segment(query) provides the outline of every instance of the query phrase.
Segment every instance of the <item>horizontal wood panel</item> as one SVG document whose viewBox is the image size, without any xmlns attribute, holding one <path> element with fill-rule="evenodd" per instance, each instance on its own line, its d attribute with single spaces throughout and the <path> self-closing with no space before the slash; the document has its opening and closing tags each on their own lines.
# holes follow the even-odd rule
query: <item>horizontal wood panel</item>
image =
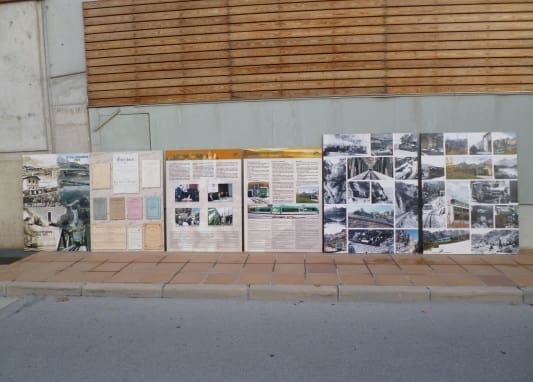
<svg viewBox="0 0 533 382">
<path fill-rule="evenodd" d="M 196 0 L 103 0 L 83 3 L 84 13 L 89 102 L 91 106 L 151 103 L 218 101 L 222 100 L 380 94 L 464 92 L 520 92 L 533 90 L 533 2 L 525 0 L 404 0 L 400 2 L 383 0 Z"/>
</svg>

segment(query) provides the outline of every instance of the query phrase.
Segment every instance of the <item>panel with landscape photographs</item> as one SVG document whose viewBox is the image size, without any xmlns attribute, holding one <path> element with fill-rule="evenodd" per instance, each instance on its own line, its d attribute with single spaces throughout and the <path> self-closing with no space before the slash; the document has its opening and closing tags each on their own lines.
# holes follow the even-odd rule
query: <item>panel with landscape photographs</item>
<svg viewBox="0 0 533 382">
<path fill-rule="evenodd" d="M 424 253 L 496 253 L 518 253 L 518 208 L 517 139 L 515 133 L 507 132 L 480 133 L 442 133 L 421 134 L 422 189 L 423 203 L 422 210 L 423 246 Z"/>
<path fill-rule="evenodd" d="M 324 209 L 324 251 L 344 253 L 415 253 L 418 245 L 418 135 L 411 133 L 380 133 L 378 134 L 346 134 L 324 135 L 323 145 Z M 441 167 L 444 172 L 444 161 Z"/>
</svg>

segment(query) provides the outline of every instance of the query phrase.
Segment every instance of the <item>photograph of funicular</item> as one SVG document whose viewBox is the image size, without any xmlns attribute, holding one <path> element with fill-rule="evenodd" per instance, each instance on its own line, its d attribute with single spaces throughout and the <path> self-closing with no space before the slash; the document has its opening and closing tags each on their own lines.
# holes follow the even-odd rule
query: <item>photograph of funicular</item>
<svg viewBox="0 0 533 382">
<path fill-rule="evenodd" d="M 366 181 L 354 181 L 352 182 L 348 182 L 348 203 L 355 203 L 362 204 L 371 202 L 370 195 L 370 182 Z"/>
<path fill-rule="evenodd" d="M 392 205 L 370 204 L 365 204 L 359 205 L 353 204 L 348 206 L 348 228 L 394 228 L 394 208 Z"/>
<path fill-rule="evenodd" d="M 467 181 L 446 181 L 446 188 L 447 210 L 447 228 L 470 228 L 470 183 Z"/>
<path fill-rule="evenodd" d="M 448 156 L 446 159 L 446 179 L 492 179 L 493 174 L 492 163 L 492 156 Z"/>
<path fill-rule="evenodd" d="M 175 224 L 178 226 L 200 226 L 200 208 L 175 208 Z"/>
<path fill-rule="evenodd" d="M 470 253 L 471 250 L 470 245 L 470 230 L 423 230 L 423 248 L 424 254 L 456 253 Z"/>
<path fill-rule="evenodd" d="M 445 220 L 446 216 L 445 212 L 446 208 L 445 195 L 445 181 L 424 181 L 422 187 L 422 197 L 423 201 L 422 214 L 422 223 L 424 228 L 444 228 L 446 222 Z"/>
<path fill-rule="evenodd" d="M 421 133 L 420 136 L 420 141 L 421 151 L 422 155 L 444 155 L 444 148 L 443 139 L 444 141 L 443 133 Z"/>
<path fill-rule="evenodd" d="M 270 191 L 268 182 L 248 182 L 247 189 L 247 195 L 250 202 L 258 204 L 268 204 L 270 200 Z"/>
<path fill-rule="evenodd" d="M 314 218 L 319 214 L 319 207 L 315 204 L 281 204 L 277 205 L 248 205 L 248 218 L 305 218 L 309 217 Z"/>
<path fill-rule="evenodd" d="M 468 133 L 469 155 L 492 155 L 492 140 L 490 132 L 486 132 L 482 133 Z"/>
<path fill-rule="evenodd" d="M 518 179 L 518 165 L 516 156 L 494 156 L 494 177 L 497 179 Z"/>
<path fill-rule="evenodd" d="M 343 229 L 336 229 L 332 227 L 325 226 L 324 231 L 324 252 L 328 253 L 335 252 L 347 252 L 347 244 L 346 229 L 342 228 Z"/>
<path fill-rule="evenodd" d="M 364 158 L 348 158 L 348 180 L 388 180 L 393 179 L 393 157 L 366 157 Z"/>
<path fill-rule="evenodd" d="M 518 252 L 519 248 L 519 230 L 507 230 L 503 229 L 499 230 L 483 229 L 485 230 L 473 230 L 471 235 L 472 245 L 472 253 L 489 254 L 513 254 Z"/>
<path fill-rule="evenodd" d="M 440 179 L 444 179 L 445 175 L 445 171 L 444 169 L 445 163 L 444 156 L 427 156 L 422 160 L 421 167 L 421 175 L 424 180 L 430 179 L 434 179 L 436 180 Z"/>
<path fill-rule="evenodd" d="M 208 208 L 208 226 L 227 226 L 233 224 L 233 209 L 230 207 L 224 207 L 220 208 Z"/>
<path fill-rule="evenodd" d="M 299 186 L 297 189 L 296 199 L 296 203 L 319 203 L 319 198 L 320 194 L 319 190 L 319 186 L 312 185 L 310 186 Z"/>
<path fill-rule="evenodd" d="M 492 134 L 494 154 L 497 155 L 506 155 L 517 154 L 517 137 L 516 133 L 512 132 L 493 132 Z"/>
<path fill-rule="evenodd" d="M 323 136 L 323 156 L 365 156 L 370 155 L 370 134 L 328 134 Z"/>
<path fill-rule="evenodd" d="M 447 133 L 444 135 L 445 139 L 445 151 L 446 155 L 468 155 L 468 133 Z"/>
<path fill-rule="evenodd" d="M 394 156 L 407 156 L 416 157 L 418 153 L 418 134 L 408 133 L 393 133 L 393 140 Z"/>
<path fill-rule="evenodd" d="M 519 208 L 516 204 L 515 206 L 511 205 L 506 205 L 502 206 L 495 206 L 495 228 L 519 228 L 519 217 L 518 210 Z"/>
<path fill-rule="evenodd" d="M 418 228 L 418 213 L 419 209 L 418 192 L 418 184 L 414 181 L 409 182 L 396 182 L 395 202 L 395 224 L 396 228 Z"/>
<path fill-rule="evenodd" d="M 471 212 L 471 228 L 494 228 L 494 213 L 493 206 L 481 205 L 473 205 Z"/>
<path fill-rule="evenodd" d="M 199 184 L 178 184 L 175 188 L 175 202 L 199 202 Z"/>
<path fill-rule="evenodd" d="M 364 229 L 350 229 L 348 234 L 349 236 L 349 253 L 394 253 L 394 230 Z"/>
<path fill-rule="evenodd" d="M 417 179 L 418 177 L 418 157 L 395 157 L 395 171 L 394 178 L 398 180 L 402 180 Z"/>
<path fill-rule="evenodd" d="M 517 203 L 517 181 L 500 180 L 495 181 L 471 181 L 471 196 L 473 202 L 484 204 L 498 204 Z"/>
<path fill-rule="evenodd" d="M 395 230 L 395 253 L 412 254 L 417 252 L 419 234 L 417 229 L 409 229 L 405 230 L 401 229 L 399 230 Z"/>
<path fill-rule="evenodd" d="M 377 134 L 372 133 L 371 136 L 371 155 L 376 156 L 389 156 L 393 155 L 393 138 L 391 133 Z"/>
<path fill-rule="evenodd" d="M 324 198 L 324 204 L 346 204 L 346 158 L 323 158 Z"/>
</svg>

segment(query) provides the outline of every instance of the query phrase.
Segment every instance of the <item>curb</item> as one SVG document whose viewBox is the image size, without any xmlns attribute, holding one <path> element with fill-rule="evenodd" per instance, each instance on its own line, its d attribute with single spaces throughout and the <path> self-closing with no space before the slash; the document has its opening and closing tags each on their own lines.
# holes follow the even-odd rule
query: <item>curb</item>
<svg viewBox="0 0 533 382">
<path fill-rule="evenodd" d="M 419 286 L 345 286 L 341 285 L 339 288 L 339 301 L 366 302 L 430 302 L 430 293 L 428 288 Z"/>
<path fill-rule="evenodd" d="M 6 292 L 7 286 L 6 288 L 7 282 L 0 282 L 0 297 L 6 297 Z"/>
<path fill-rule="evenodd" d="M 481 302 L 502 303 L 506 303 L 515 305 L 522 304 L 524 295 L 522 290 L 514 287 L 455 287 L 438 286 L 429 288 L 431 301 L 458 301 Z"/>
<path fill-rule="evenodd" d="M 162 292 L 163 284 L 142 284 L 110 283 L 88 283 L 83 286 L 82 296 L 91 297 L 117 297 L 140 298 L 162 298 Z"/>
<path fill-rule="evenodd" d="M 300 300 L 307 301 L 337 301 L 338 288 L 334 286 L 293 285 L 251 285 L 249 288 L 249 294 L 248 296 L 250 300 L 267 300 L 290 301 Z"/>
<path fill-rule="evenodd" d="M 526 287 L 522 289 L 524 300 L 524 304 L 533 304 L 533 287 Z"/>
<path fill-rule="evenodd" d="M 82 296 L 82 283 L 67 283 L 45 282 L 13 282 L 6 285 L 6 297 L 15 297 L 27 295 L 35 295 L 42 296 L 46 295 L 65 296 Z"/>
<path fill-rule="evenodd" d="M 163 298 L 220 298 L 224 299 L 229 298 L 234 299 L 236 298 L 246 300 L 248 289 L 246 285 L 195 284 L 168 284 L 163 287 L 162 294 Z"/>
<path fill-rule="evenodd" d="M 4 297 L 0 297 L 0 311 L 5 308 L 7 307 L 16 301 L 18 300 L 15 298 Z"/>
</svg>

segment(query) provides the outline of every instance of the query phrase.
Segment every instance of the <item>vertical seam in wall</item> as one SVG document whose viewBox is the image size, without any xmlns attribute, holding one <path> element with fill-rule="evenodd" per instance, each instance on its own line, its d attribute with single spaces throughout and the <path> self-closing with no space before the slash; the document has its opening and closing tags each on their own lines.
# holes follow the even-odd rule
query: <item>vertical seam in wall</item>
<svg viewBox="0 0 533 382">
<path fill-rule="evenodd" d="M 55 133 L 52 127 L 51 112 L 49 77 L 47 54 L 47 43 L 48 41 L 46 31 L 46 24 L 43 7 L 45 2 L 40 1 L 35 3 L 35 7 L 38 25 L 37 29 L 39 36 L 39 52 L 40 68 L 42 79 L 42 85 L 43 109 L 47 143 L 47 151 L 55 153 Z"/>
</svg>

